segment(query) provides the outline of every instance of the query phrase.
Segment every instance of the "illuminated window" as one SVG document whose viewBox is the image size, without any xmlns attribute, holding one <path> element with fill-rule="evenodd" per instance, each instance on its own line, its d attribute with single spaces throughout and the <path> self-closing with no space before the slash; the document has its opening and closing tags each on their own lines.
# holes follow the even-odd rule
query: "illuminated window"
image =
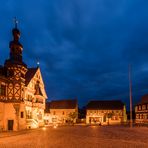
<svg viewBox="0 0 148 148">
<path fill-rule="evenodd" d="M 57 118 L 52 118 L 52 122 L 57 122 Z"/>
<path fill-rule="evenodd" d="M 141 105 L 139 105 L 138 109 L 141 110 Z"/>
<path fill-rule="evenodd" d="M 142 105 L 142 110 L 145 110 L 146 109 L 146 105 Z"/>
<path fill-rule="evenodd" d="M 136 116 L 136 119 L 140 119 L 138 118 L 140 117 L 138 113 Z"/>
</svg>

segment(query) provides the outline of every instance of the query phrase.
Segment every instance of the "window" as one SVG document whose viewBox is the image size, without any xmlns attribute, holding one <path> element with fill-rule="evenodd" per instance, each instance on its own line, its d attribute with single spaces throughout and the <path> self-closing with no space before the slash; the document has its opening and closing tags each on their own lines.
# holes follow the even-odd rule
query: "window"
<svg viewBox="0 0 148 148">
<path fill-rule="evenodd" d="M 27 101 L 32 101 L 32 96 L 30 95 L 27 96 Z"/>
<path fill-rule="evenodd" d="M 63 110 L 63 116 L 65 114 Z"/>
<path fill-rule="evenodd" d="M 136 114 L 136 119 L 139 119 L 139 114 Z"/>
<path fill-rule="evenodd" d="M 5 96 L 6 96 L 6 86 L 4 85 L 0 85 L 0 95 Z"/>
<path fill-rule="evenodd" d="M 139 104 L 138 109 L 141 110 L 141 106 Z"/>
<path fill-rule="evenodd" d="M 24 112 L 21 112 L 21 118 L 24 118 Z"/>
<path fill-rule="evenodd" d="M 53 114 L 54 115 L 57 113 L 54 111 Z"/>
<path fill-rule="evenodd" d="M 142 110 L 145 110 L 146 109 L 146 105 L 142 105 Z"/>
<path fill-rule="evenodd" d="M 57 118 L 52 118 L 52 122 L 57 122 Z"/>
<path fill-rule="evenodd" d="M 144 115 L 144 119 L 147 119 L 147 115 L 145 113 Z"/>
</svg>

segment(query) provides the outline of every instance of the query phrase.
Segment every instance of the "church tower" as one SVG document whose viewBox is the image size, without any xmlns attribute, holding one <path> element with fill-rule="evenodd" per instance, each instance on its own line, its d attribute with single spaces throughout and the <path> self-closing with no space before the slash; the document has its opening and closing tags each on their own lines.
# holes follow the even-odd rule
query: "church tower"
<svg viewBox="0 0 148 148">
<path fill-rule="evenodd" d="M 9 59 L 6 60 L 4 64 L 8 71 L 8 79 L 9 79 L 7 95 L 7 102 L 19 102 L 23 101 L 24 96 L 23 95 L 25 83 L 25 75 L 27 71 L 27 66 L 23 61 L 22 54 L 23 50 L 23 46 L 22 45 L 19 41 L 20 36 L 20 32 L 17 26 L 18 21 L 15 18 L 15 26 L 12 30 L 13 39 L 9 44 L 10 52 Z"/>
</svg>

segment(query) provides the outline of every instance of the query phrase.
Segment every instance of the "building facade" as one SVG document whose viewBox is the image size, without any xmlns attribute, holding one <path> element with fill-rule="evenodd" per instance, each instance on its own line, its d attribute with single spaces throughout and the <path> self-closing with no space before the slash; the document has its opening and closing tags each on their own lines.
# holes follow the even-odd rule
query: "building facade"
<svg viewBox="0 0 148 148">
<path fill-rule="evenodd" d="M 41 72 L 39 67 L 32 68 L 28 68 L 26 64 L 23 61 L 23 47 L 21 43 L 19 41 L 20 36 L 20 32 L 16 24 L 14 29 L 12 30 L 13 40 L 11 41 L 9 45 L 10 51 L 9 59 L 5 60 L 4 66 L 0 66 L 0 130 L 5 130 L 3 131 L 12 130 L 20 130 L 28 128 L 35 128 L 44 124 L 44 120 L 43 120 L 45 105 L 45 101 L 47 97 L 45 90 L 44 85 L 42 78 Z"/>
<path fill-rule="evenodd" d="M 138 123 L 148 123 L 148 94 L 146 95 L 144 95 L 141 100 L 135 107 L 135 113 L 136 117 L 135 122 Z"/>
<path fill-rule="evenodd" d="M 76 121 L 78 118 L 78 105 L 77 100 L 55 100 L 57 101 L 52 101 L 47 103 L 46 106 L 45 119 L 44 117 L 46 125 L 56 123 L 62 124 L 71 123 L 69 122 L 74 123 L 76 123 Z"/>
<path fill-rule="evenodd" d="M 123 122 L 126 122 L 127 119 L 126 114 L 126 108 L 124 104 L 119 100 L 113 100 L 101 101 L 97 100 L 95 101 L 91 101 L 87 104 L 86 111 L 86 124 L 96 124 L 100 125 L 115 124 L 119 124 Z"/>
</svg>

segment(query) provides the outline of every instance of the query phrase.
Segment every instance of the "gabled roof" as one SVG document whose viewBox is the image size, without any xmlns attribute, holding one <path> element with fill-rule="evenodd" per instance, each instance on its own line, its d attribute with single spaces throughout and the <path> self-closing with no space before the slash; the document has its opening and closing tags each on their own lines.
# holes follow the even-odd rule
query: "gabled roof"
<svg viewBox="0 0 148 148">
<path fill-rule="evenodd" d="M 124 105 L 122 101 L 118 100 L 93 100 L 95 101 L 91 101 L 87 104 L 86 108 L 91 110 L 95 109 L 100 110 L 116 110 L 123 109 Z"/>
<path fill-rule="evenodd" d="M 147 94 L 143 96 L 142 97 L 141 103 L 143 104 L 144 103 L 148 103 L 148 94 Z"/>
<path fill-rule="evenodd" d="M 28 68 L 28 70 L 25 76 L 25 80 L 27 80 L 25 82 L 26 86 L 27 86 L 37 71 L 38 67 L 34 68 Z"/>
<path fill-rule="evenodd" d="M 51 101 L 48 105 L 49 108 L 52 109 L 75 109 L 77 106 L 77 100 L 75 99 L 73 100 L 57 100 Z"/>
</svg>

